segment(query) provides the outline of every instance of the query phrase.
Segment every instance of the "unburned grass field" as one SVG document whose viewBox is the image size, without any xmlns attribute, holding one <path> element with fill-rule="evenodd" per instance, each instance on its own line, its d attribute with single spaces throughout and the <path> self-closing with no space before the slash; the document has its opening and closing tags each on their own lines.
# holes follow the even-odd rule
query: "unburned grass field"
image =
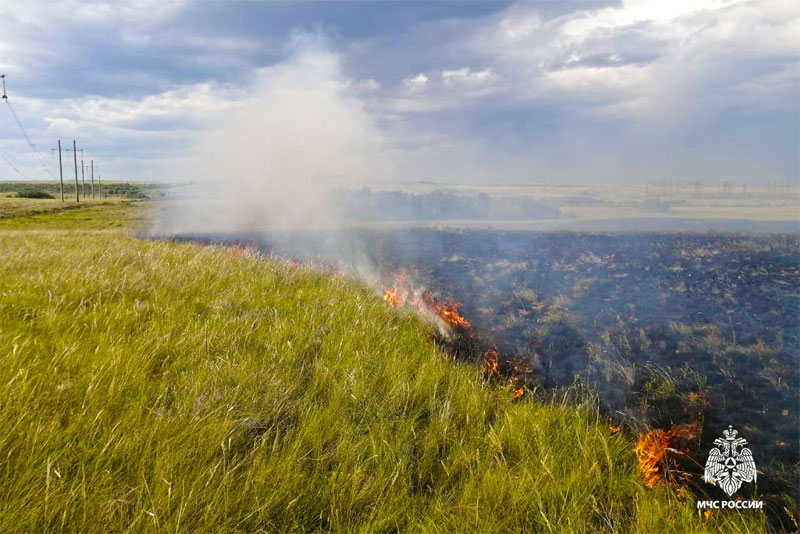
<svg viewBox="0 0 800 534">
<path fill-rule="evenodd" d="M 512 398 L 511 392 L 483 384 L 474 364 L 454 362 L 431 341 L 434 332 L 414 316 L 386 306 L 379 296 L 356 282 L 236 253 L 232 249 L 136 239 L 129 228 L 142 218 L 147 204 L 129 203 L 10 217 L 0 224 L 0 532 L 206 531 L 211 532 L 361 531 L 496 532 L 758 532 L 766 530 L 762 513 L 715 512 L 707 519 L 696 512 L 692 497 L 681 499 L 667 487 L 645 488 L 636 467 L 633 436 L 613 432 L 591 402 L 564 404 Z"/>
</svg>

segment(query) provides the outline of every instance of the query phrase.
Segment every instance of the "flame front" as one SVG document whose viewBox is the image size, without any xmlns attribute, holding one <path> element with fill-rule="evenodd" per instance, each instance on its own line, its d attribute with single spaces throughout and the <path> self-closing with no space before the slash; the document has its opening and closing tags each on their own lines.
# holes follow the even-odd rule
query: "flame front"
<svg viewBox="0 0 800 534">
<path fill-rule="evenodd" d="M 439 318 L 450 327 L 465 329 L 471 329 L 472 325 L 459 312 L 460 303 L 453 301 L 441 302 L 435 298 L 429 290 L 421 291 L 412 287 L 401 273 L 393 273 L 394 285 L 385 289 L 383 296 L 384 301 L 392 307 L 399 307 L 408 306 L 424 314 L 430 314 Z"/>
<path fill-rule="evenodd" d="M 388 304 L 393 307 L 398 307 L 402 305 L 396 289 L 394 288 L 388 288 L 384 293 L 383 299 Z"/>
<path fill-rule="evenodd" d="M 460 303 L 455 302 L 441 303 L 437 302 L 431 298 L 431 304 L 428 308 L 432 311 L 447 323 L 452 326 L 466 329 L 470 329 L 471 325 L 463 316 L 459 314 L 458 309 L 460 307 Z"/>
<path fill-rule="evenodd" d="M 634 449 L 638 459 L 639 468 L 643 478 L 645 486 L 649 488 L 655 487 L 658 481 L 662 479 L 662 468 L 661 463 L 669 443 L 666 432 L 660 429 L 656 429 L 645 433 L 640 434 L 636 445 Z"/>
<path fill-rule="evenodd" d="M 637 456 L 639 468 L 642 475 L 645 487 L 654 488 L 660 480 L 665 479 L 670 470 L 667 453 L 670 448 L 677 448 L 673 445 L 676 440 L 692 440 L 698 428 L 696 424 L 682 426 L 673 425 L 669 430 L 655 429 L 644 432 L 639 435 L 634 451 Z M 674 480 L 666 480 L 668 486 L 675 486 Z"/>
<path fill-rule="evenodd" d="M 501 379 L 501 374 L 499 370 L 498 353 L 495 349 L 489 349 L 484 356 L 483 367 L 483 371 L 485 379 L 494 378 Z"/>
</svg>

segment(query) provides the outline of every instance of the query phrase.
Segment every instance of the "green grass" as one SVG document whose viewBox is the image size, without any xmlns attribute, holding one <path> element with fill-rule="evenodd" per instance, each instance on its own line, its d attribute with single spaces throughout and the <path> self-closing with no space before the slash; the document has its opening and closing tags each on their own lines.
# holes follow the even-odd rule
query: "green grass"
<svg viewBox="0 0 800 534">
<path fill-rule="evenodd" d="M 0 230 L 20 229 L 25 230 L 40 229 L 63 230 L 90 230 L 128 227 L 144 220 L 145 214 L 142 201 L 137 201 L 114 198 L 110 199 L 88 199 L 77 203 L 73 200 L 63 203 L 58 200 L 28 199 L 0 196 Z"/>
<path fill-rule="evenodd" d="M 635 466 L 632 438 L 612 433 L 590 404 L 575 406 L 513 401 L 508 392 L 483 385 L 473 364 L 451 362 L 428 339 L 429 329 L 416 318 L 387 308 L 380 298 L 358 283 L 255 258 L 238 257 L 226 249 L 135 239 L 124 230 L 106 229 L 115 220 L 106 206 L 13 218 L 0 228 L 0 532 L 210 531 L 217 532 L 355 531 L 502 532 L 763 532 L 762 516 L 717 512 L 705 523 L 690 501 L 679 501 L 668 488 L 644 489 Z M 130 204 L 120 226 L 142 219 L 141 205 Z M 96 214 L 76 221 L 76 213 Z"/>
</svg>

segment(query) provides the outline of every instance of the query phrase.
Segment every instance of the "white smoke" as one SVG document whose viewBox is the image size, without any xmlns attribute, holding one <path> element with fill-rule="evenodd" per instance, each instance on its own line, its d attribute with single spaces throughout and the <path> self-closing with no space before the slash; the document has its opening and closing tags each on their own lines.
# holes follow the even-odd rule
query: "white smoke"
<svg viewBox="0 0 800 534">
<path fill-rule="evenodd" d="M 338 56 L 316 43 L 301 40 L 290 59 L 276 66 L 259 70 L 250 97 L 220 125 L 200 134 L 194 151 L 171 170 L 174 178 L 192 181 L 190 198 L 172 203 L 158 217 L 154 231 L 162 235 L 186 233 L 263 231 L 302 228 L 329 228 L 339 222 L 327 195 L 332 189 L 362 187 L 378 177 L 385 178 L 391 171 L 384 156 L 380 133 L 349 82 L 341 74 Z"/>
</svg>

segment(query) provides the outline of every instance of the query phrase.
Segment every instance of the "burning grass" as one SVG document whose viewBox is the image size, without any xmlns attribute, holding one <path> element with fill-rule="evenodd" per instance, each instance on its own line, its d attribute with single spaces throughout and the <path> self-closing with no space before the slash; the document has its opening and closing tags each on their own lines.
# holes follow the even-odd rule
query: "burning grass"
<svg viewBox="0 0 800 534">
<path fill-rule="evenodd" d="M 669 487 L 674 488 L 690 479 L 688 473 L 680 470 L 680 462 L 677 456 L 689 453 L 688 442 L 696 441 L 698 426 L 694 424 L 681 426 L 673 425 L 669 430 L 657 429 L 651 429 L 639 434 L 634 451 L 637 457 L 639 469 L 646 487 L 652 488 L 662 481 Z"/>
<path fill-rule="evenodd" d="M 407 277 L 399 273 L 393 273 L 394 284 L 384 290 L 383 298 L 386 303 L 393 307 L 408 307 L 425 319 L 433 320 L 440 328 L 443 334 L 448 336 L 455 331 L 465 332 L 472 328 L 471 323 L 459 313 L 460 303 L 454 300 L 444 301 L 439 301 L 430 290 L 419 288 L 407 280 Z"/>
<path fill-rule="evenodd" d="M 692 505 L 659 488 L 648 490 L 640 483 L 630 440 L 622 433 L 612 434 L 590 405 L 545 404 L 482 385 L 475 366 L 446 359 L 426 338 L 431 329 L 409 314 L 397 314 L 364 286 L 225 249 L 173 243 L 137 241 L 116 232 L 0 232 L 0 355 L 0 496 L 0 531 L 217 531 L 236 532 L 271 531 L 682 532 L 699 531 L 750 532 L 764 530 L 761 517 L 717 513 L 705 524 Z M 487 371 L 500 381 L 500 363 L 487 352 Z"/>
</svg>

